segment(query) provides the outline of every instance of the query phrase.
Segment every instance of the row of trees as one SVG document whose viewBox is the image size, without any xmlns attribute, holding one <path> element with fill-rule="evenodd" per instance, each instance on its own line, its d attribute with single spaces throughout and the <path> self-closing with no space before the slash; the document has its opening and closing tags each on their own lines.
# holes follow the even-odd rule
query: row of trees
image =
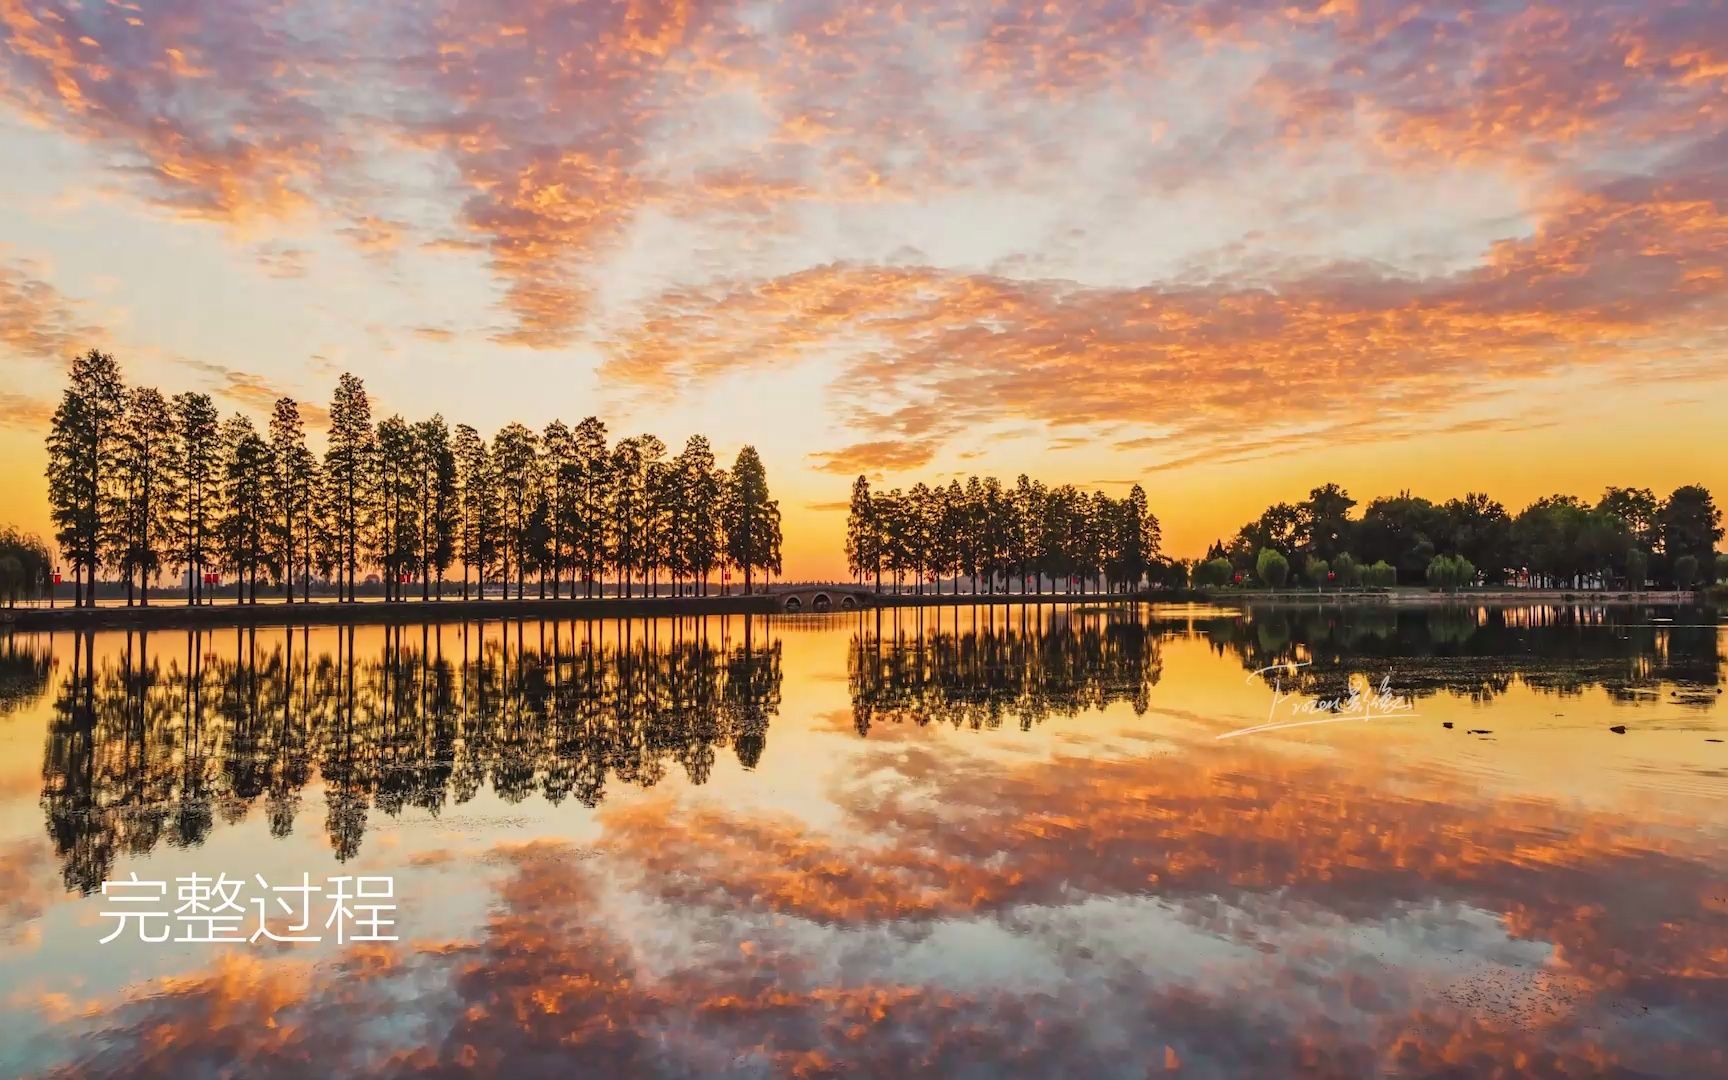
<svg viewBox="0 0 1728 1080">
<path fill-rule="evenodd" d="M 1011 489 L 994 477 L 974 477 L 933 487 L 920 482 L 908 490 L 872 491 L 866 476 L 858 477 L 852 488 L 846 537 L 848 569 L 858 580 L 871 580 L 880 592 L 886 575 L 898 592 L 909 577 L 920 594 L 928 581 L 940 594 L 944 579 L 971 579 L 972 592 L 1007 590 L 1010 581 L 1018 578 L 1024 591 L 1043 591 L 1046 581 L 1125 590 L 1139 587 L 1158 562 L 1161 536 L 1158 519 L 1149 511 L 1144 491 L 1136 484 L 1121 500 L 1068 485 L 1049 487 L 1022 474 Z"/>
<path fill-rule="evenodd" d="M 1714 548 L 1723 536 L 1722 515 L 1706 487 L 1686 484 L 1662 499 L 1648 489 L 1609 487 L 1595 504 L 1564 494 L 1538 499 L 1515 515 L 1485 494 L 1473 493 L 1438 504 L 1406 492 L 1372 500 L 1358 518 L 1350 514 L 1357 502 L 1337 484 L 1314 488 L 1302 503 L 1277 503 L 1243 526 L 1230 542 L 1216 541 L 1194 573 L 1199 585 L 1251 580 L 1278 586 L 1297 571 L 1317 586 L 1429 581 L 1446 589 L 1480 580 L 1490 583 L 1513 582 L 1541 587 L 1606 587 L 1615 581 L 1639 589 L 1652 579 L 1685 589 L 1723 573 Z"/>
<path fill-rule="evenodd" d="M 323 458 L 310 449 L 300 408 L 292 398 L 279 399 L 263 432 L 241 413 L 223 420 L 209 395 L 187 392 L 168 398 L 152 387 L 126 388 L 113 356 L 93 350 L 76 359 L 48 438 L 49 495 L 56 540 L 73 570 L 79 604 L 94 604 L 97 573 L 109 569 L 125 579 L 128 599 L 148 603 L 150 583 L 171 567 L 187 574 L 189 603 L 198 603 L 215 574 L 233 578 L 253 603 L 261 579 L 283 585 L 288 601 L 311 595 L 315 573 L 351 603 L 363 570 L 376 569 L 389 599 L 403 599 L 408 581 L 418 581 L 421 598 L 440 597 L 449 571 L 459 566 L 462 596 L 494 579 L 523 598 L 528 579 L 538 578 L 538 593 L 595 595 L 610 572 L 621 595 L 658 594 L 662 581 L 704 593 L 713 574 L 736 566 L 750 589 L 758 572 L 778 573 L 781 565 L 780 513 L 756 450 L 746 445 L 729 471 L 718 467 L 707 439 L 694 435 L 675 456 L 652 434 L 609 442 L 605 424 L 591 416 L 572 428 L 556 420 L 539 432 L 512 421 L 488 440 L 467 424 L 450 427 L 440 415 L 414 423 L 394 415 L 376 422 L 362 380 L 344 373 L 336 386 Z"/>
</svg>

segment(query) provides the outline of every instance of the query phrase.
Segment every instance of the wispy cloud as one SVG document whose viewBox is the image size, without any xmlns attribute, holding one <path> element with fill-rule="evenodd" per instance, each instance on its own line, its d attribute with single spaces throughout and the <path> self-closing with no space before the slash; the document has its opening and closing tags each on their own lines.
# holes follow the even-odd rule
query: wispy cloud
<svg viewBox="0 0 1728 1080">
<path fill-rule="evenodd" d="M 101 344 L 104 336 L 100 330 L 86 323 L 79 314 L 75 304 L 39 275 L 40 268 L 28 261 L 0 261 L 0 348 L 20 356 L 38 360 L 65 361 L 85 348 Z"/>
</svg>

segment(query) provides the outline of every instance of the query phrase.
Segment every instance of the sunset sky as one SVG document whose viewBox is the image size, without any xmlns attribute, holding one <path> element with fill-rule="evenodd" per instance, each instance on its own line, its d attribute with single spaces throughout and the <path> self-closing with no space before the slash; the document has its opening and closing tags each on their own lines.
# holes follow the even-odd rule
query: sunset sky
<svg viewBox="0 0 1728 1080">
<path fill-rule="evenodd" d="M 615 437 L 650 430 L 674 447 L 699 430 L 728 461 L 746 441 L 759 446 L 786 516 L 787 576 L 840 576 L 846 489 L 860 471 L 891 486 L 975 471 L 1148 492 L 1172 554 L 1194 555 L 1272 502 L 1336 480 L 1361 499 L 1406 487 L 1438 499 L 1484 489 L 1515 508 L 1552 490 L 1596 497 L 1604 484 L 1728 486 L 1728 0 L 1517 3 L 1491 0 L 1200 0 L 1190 3 L 717 3 L 454 0 L 391 4 L 309 0 L 0 0 L 0 518 L 46 533 L 42 438 L 70 355 L 92 345 L 114 351 L 130 380 L 201 390 L 261 418 L 281 393 L 323 405 L 342 370 L 364 378 L 379 416 L 442 414 L 482 429 L 601 415 Z"/>
</svg>

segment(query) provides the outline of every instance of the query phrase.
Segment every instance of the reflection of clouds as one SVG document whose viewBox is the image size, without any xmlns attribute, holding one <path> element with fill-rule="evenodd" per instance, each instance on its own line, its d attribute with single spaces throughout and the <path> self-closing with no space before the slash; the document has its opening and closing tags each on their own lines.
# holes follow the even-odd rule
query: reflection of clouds
<svg viewBox="0 0 1728 1080">
<path fill-rule="evenodd" d="M 693 922 L 688 953 L 682 939 L 632 936 L 627 897 L 611 898 L 605 880 L 619 869 L 569 857 L 560 843 L 540 843 L 505 852 L 508 870 L 485 925 L 446 943 L 351 954 L 325 972 L 230 957 L 82 1017 L 87 1056 L 71 1071 L 120 1075 L 190 1075 L 222 1066 L 253 1076 L 286 1076 L 314 1066 L 327 1073 L 392 1076 L 471 1075 L 562 1076 L 581 1066 L 609 1075 L 958 1075 L 970 1070 L 1023 1075 L 1140 1076 L 1169 1060 L 1202 1076 L 1361 1075 L 1398 1067 L 1416 1074 L 1483 1074 L 1515 1061 L 1517 1075 L 1580 1076 L 1637 1068 L 1660 1070 L 1708 1064 L 1710 1049 L 1671 1036 L 1626 1043 L 1632 1024 L 1585 1025 L 1600 1015 L 1535 1008 L 1502 1009 L 1455 980 L 1453 1001 L 1433 988 L 1458 949 L 1482 950 L 1490 968 L 1527 963 L 1532 954 L 1507 943 L 1492 920 L 1414 910 L 1357 939 L 1346 926 L 1324 923 L 1274 928 L 1266 942 L 1233 941 L 1225 933 L 1195 933 L 1161 900 L 1098 899 L 1022 909 L 995 920 L 941 920 L 918 938 L 694 908 L 650 909 L 652 917 Z M 997 956 L 994 981 L 976 977 L 992 966 L 944 968 L 968 949 Z"/>
<path fill-rule="evenodd" d="M 1124 761 L 1065 758 L 1031 767 L 1001 769 L 928 747 L 893 744 L 872 761 L 904 780 L 904 794 L 864 783 L 840 794 L 848 819 L 833 835 L 804 830 L 794 821 L 700 811 L 673 818 L 621 808 L 606 815 L 612 841 L 642 866 L 644 887 L 673 905 L 764 911 L 826 925 L 866 927 L 885 923 L 926 932 L 939 921 L 989 913 L 1013 923 L 1028 908 L 1059 908 L 1091 898 L 1155 897 L 1172 906 L 1201 933 L 1278 943 L 1292 928 L 1331 926 L 1338 934 L 1418 916 L 1432 905 L 1491 913 L 1507 938 L 1548 945 L 1550 972 L 1610 994 L 1666 1003 L 1690 1015 L 1728 1002 L 1728 928 L 1705 898 L 1728 889 L 1713 857 L 1721 838 L 1629 826 L 1621 817 L 1537 800 L 1473 801 L 1453 786 L 1376 760 L 1371 779 L 1349 766 L 1231 750 Z"/>
<path fill-rule="evenodd" d="M 53 853 L 47 844 L 38 840 L 21 840 L 0 846 L 0 945 L 11 946 L 34 937 L 34 929 L 31 925 L 62 893 L 52 869 Z"/>
<path fill-rule="evenodd" d="M 408 941 L 313 967 L 291 950 L 267 962 L 239 954 L 73 1011 L 42 1012 L 73 1060 L 66 1075 L 571 1075 L 922 1075 L 1143 1076 L 1173 1063 L 1188 1075 L 1715 1075 L 1728 1051 L 1715 1022 L 1728 1004 L 1728 887 L 1718 823 L 1480 792 L 1473 777 L 1372 746 L 1342 757 L 1309 745 L 1187 743 L 1150 708 L 1134 730 L 1182 753 L 1124 757 L 1070 724 L 1049 759 L 987 753 L 987 743 L 1050 744 L 1021 735 L 996 740 L 907 724 L 877 725 L 833 771 L 820 826 L 790 813 L 739 808 L 734 790 L 698 787 L 605 801 L 591 847 L 546 840 L 404 854 L 427 895 L 460 888 L 487 912 L 472 922 L 427 917 Z M 1039 680 L 1004 674 L 1007 694 L 1125 717 L 1164 657 L 1153 624 L 1108 634 L 1102 618 L 1060 628 L 964 635 L 933 626 L 923 644 L 866 636 L 845 643 L 853 688 L 901 701 L 905 719 L 967 722 L 984 671 L 1012 656 Z M 403 741 L 413 706 L 449 677 L 408 634 L 323 676 L 334 689 L 356 684 L 367 753 L 349 765 L 384 805 L 414 804 L 408 774 L 439 758 Z M 548 731 L 590 684 L 574 675 L 593 653 L 522 647 L 512 631 L 509 656 L 487 650 L 467 666 L 482 758 Z M 676 646 L 637 653 L 621 682 L 652 701 L 713 703 L 742 725 L 778 697 L 778 678 L 748 662 L 727 672 Z M 289 699 L 268 640 L 251 662 L 211 668 L 210 709 L 242 707 L 241 687 L 262 686 L 266 717 Z M 139 696 L 96 682 L 97 726 L 131 716 Z M 704 726 L 629 726 L 656 747 L 688 748 Z M 1219 649 L 1237 628 L 1259 649 L 1257 626 L 1228 619 L 1205 628 Z M 822 739 L 846 738 L 853 712 L 822 716 Z M 499 790 L 525 793 L 543 781 L 534 767 Z M 240 713 L 225 736 L 267 733 Z M 1420 652 L 1393 620 L 1386 644 Z M 267 759 L 237 743 L 234 766 Z M 488 782 L 484 769 L 437 785 Z"/>
</svg>

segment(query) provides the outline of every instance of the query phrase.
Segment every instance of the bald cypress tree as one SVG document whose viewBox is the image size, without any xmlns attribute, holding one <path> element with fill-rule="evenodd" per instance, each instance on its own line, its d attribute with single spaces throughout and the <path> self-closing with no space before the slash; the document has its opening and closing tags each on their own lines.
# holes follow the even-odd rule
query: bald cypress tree
<svg viewBox="0 0 1728 1080">
<path fill-rule="evenodd" d="M 269 522 L 273 564 L 280 568 L 286 587 L 286 600 L 292 604 L 295 595 L 294 582 L 297 570 L 301 574 L 305 592 L 309 594 L 311 532 L 307 519 L 314 513 L 314 485 L 316 474 L 316 460 L 305 441 L 304 425 L 297 403 L 285 396 L 275 403 L 270 423 L 271 493 Z"/>
<path fill-rule="evenodd" d="M 172 543 L 174 487 L 172 480 L 174 421 L 167 401 L 155 388 L 134 388 L 125 395 L 125 407 L 119 422 L 112 482 L 107 485 L 112 506 L 107 525 L 112 564 L 122 570 L 128 582 L 128 602 L 132 597 L 133 579 L 136 574 L 141 603 L 148 605 L 150 580 L 159 572 L 168 557 Z"/>
<path fill-rule="evenodd" d="M 222 489 L 220 514 L 216 531 L 224 567 L 234 576 L 237 603 L 255 603 L 259 570 L 267 568 L 270 554 L 270 492 L 272 484 L 271 453 L 268 445 L 247 417 L 236 414 L 222 425 Z"/>
<path fill-rule="evenodd" d="M 329 440 L 324 467 L 327 506 L 336 553 L 335 566 L 339 596 L 342 592 L 342 577 L 346 575 L 346 602 L 354 602 L 357 571 L 360 559 L 361 529 L 367 507 L 375 442 L 369 401 L 362 381 L 350 373 L 343 373 L 340 378 L 332 401 Z"/>
<path fill-rule="evenodd" d="M 754 446 L 745 446 L 740 452 L 730 475 L 725 511 L 725 538 L 727 558 L 743 571 L 746 595 L 753 590 L 755 569 L 778 572 L 781 565 L 781 529 L 778 503 L 770 497 L 764 466 Z"/>
<path fill-rule="evenodd" d="M 175 431 L 172 472 L 175 489 L 173 557 L 187 575 L 187 605 L 197 604 L 203 595 L 203 577 L 211 545 L 220 488 L 220 416 L 211 398 L 205 394 L 184 392 L 175 396 L 172 403 Z"/>
<path fill-rule="evenodd" d="M 608 451 L 606 426 L 595 417 L 587 417 L 572 431 L 572 455 L 574 495 L 571 501 L 571 535 L 576 563 L 581 569 L 586 597 L 595 596 L 609 559 L 610 512 L 613 484 L 612 460 Z"/>
<path fill-rule="evenodd" d="M 540 495 L 539 439 L 536 433 L 520 423 L 512 422 L 499 431 L 492 443 L 492 459 L 499 500 L 505 561 L 503 577 L 507 595 L 511 564 L 516 568 L 517 598 L 522 599 L 530 548 L 533 514 Z"/>
<path fill-rule="evenodd" d="M 460 520 L 457 538 L 463 569 L 462 597 L 468 599 L 468 570 L 472 565 L 476 572 L 477 595 L 483 599 L 486 573 L 497 551 L 498 503 L 490 451 L 474 427 L 460 423 L 455 430 L 452 452 L 456 463 Z"/>
<path fill-rule="evenodd" d="M 850 572 L 858 579 L 873 575 L 876 591 L 881 592 L 882 542 L 881 527 L 867 477 L 860 474 L 852 486 L 846 534 L 845 549 Z"/>
<path fill-rule="evenodd" d="M 104 499 L 104 486 L 111 478 L 125 396 L 119 367 L 111 355 L 92 349 L 73 360 L 68 385 L 51 422 L 47 443 L 50 509 L 57 543 L 74 568 L 77 605 L 95 605 L 95 576 L 101 559 L 105 520 L 113 509 Z"/>
<path fill-rule="evenodd" d="M 417 480 L 421 505 L 420 560 L 422 567 L 422 600 L 428 599 L 428 581 L 435 576 L 438 584 L 436 597 L 441 600 L 444 576 L 453 561 L 460 515 L 459 508 L 457 463 L 449 429 L 441 414 L 414 425 Z"/>
</svg>

